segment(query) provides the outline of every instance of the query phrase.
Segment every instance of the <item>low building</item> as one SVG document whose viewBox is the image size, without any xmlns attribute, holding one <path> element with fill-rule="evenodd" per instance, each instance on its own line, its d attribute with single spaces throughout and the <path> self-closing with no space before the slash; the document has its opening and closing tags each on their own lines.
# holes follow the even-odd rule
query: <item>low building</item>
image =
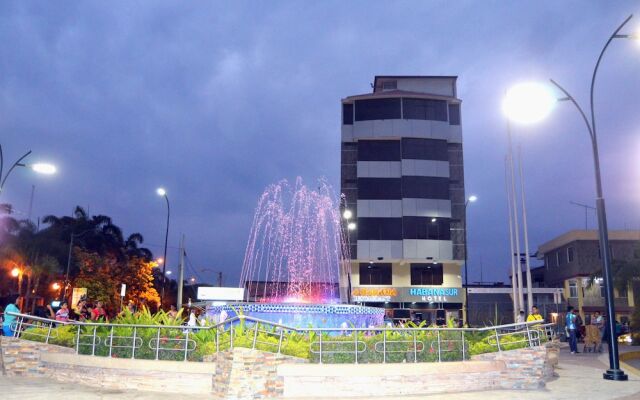
<svg viewBox="0 0 640 400">
<path fill-rule="evenodd" d="M 557 237 L 539 246 L 538 257 L 544 260 L 544 281 L 546 286 L 555 286 L 563 288 L 564 296 L 569 304 L 578 310 L 583 319 L 595 312 L 605 312 L 605 291 L 602 277 L 602 262 L 597 230 L 573 230 Z M 613 262 L 639 260 L 640 238 L 640 231 L 609 231 L 609 240 Z M 627 321 L 635 305 L 632 288 L 630 284 L 625 291 L 614 290 L 614 300 L 616 312 L 616 318 L 623 323 Z"/>
</svg>

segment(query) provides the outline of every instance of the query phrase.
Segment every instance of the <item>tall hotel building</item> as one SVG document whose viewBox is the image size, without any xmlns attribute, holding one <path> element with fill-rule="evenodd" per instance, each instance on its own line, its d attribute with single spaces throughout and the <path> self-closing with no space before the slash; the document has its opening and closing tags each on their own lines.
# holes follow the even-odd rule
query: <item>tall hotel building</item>
<svg viewBox="0 0 640 400">
<path fill-rule="evenodd" d="M 461 318 L 464 298 L 461 276 L 461 267 L 465 249 L 465 199 L 460 101 L 457 97 L 455 76 L 375 76 L 372 93 L 351 96 L 342 100 L 341 165 L 341 190 L 345 197 L 344 207 L 352 229 L 349 233 L 352 257 L 350 286 L 351 302 L 384 307 L 397 318 L 421 318 L 433 323 L 446 317 Z"/>
</svg>

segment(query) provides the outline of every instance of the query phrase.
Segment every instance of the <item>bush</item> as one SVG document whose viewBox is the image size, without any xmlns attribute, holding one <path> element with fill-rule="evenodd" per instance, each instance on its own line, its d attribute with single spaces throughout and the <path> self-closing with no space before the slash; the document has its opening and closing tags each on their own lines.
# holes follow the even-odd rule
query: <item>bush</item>
<svg viewBox="0 0 640 400">
<path fill-rule="evenodd" d="M 242 320 L 224 329 L 201 329 L 188 332 L 179 326 L 184 320 L 179 314 L 177 318 L 170 318 L 166 312 L 151 314 L 147 308 L 133 315 L 126 310 L 113 320 L 114 327 L 62 325 L 53 328 L 50 343 L 75 348 L 79 339 L 79 354 L 91 354 L 95 336 L 94 355 L 122 358 L 175 360 L 185 360 L 185 340 L 188 336 L 187 360 L 200 362 L 204 357 L 230 349 L 233 335 L 233 346 L 248 348 L 255 346 L 258 350 L 281 353 L 285 355 L 306 359 L 311 362 L 336 363 L 352 363 L 356 361 L 355 349 L 357 345 L 357 362 L 362 363 L 394 363 L 411 362 L 458 361 L 468 359 L 473 355 L 498 351 L 495 334 L 489 331 L 481 332 L 440 331 L 423 329 L 424 325 L 397 331 L 372 330 L 364 332 L 347 332 L 343 335 L 331 335 L 327 333 L 288 331 L 259 323 L 257 334 L 255 325 Z M 500 350 L 508 350 L 526 347 L 525 333 L 500 335 Z M 22 333 L 22 338 L 44 343 L 49 327 L 31 327 Z M 158 327 L 151 328 L 133 327 L 137 325 L 152 325 Z M 320 344 L 323 352 L 321 361 L 319 356 Z M 546 335 L 540 334 L 541 341 L 546 341 Z M 159 350 L 154 349 L 158 341 L 160 346 Z M 438 352 L 438 337 L 441 345 Z M 116 324 L 133 325 L 125 327 Z"/>
</svg>

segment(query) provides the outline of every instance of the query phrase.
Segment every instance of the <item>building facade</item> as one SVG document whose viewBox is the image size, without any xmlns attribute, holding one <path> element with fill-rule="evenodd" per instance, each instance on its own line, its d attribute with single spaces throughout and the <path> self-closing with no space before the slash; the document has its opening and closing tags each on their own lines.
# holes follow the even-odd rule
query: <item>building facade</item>
<svg viewBox="0 0 640 400">
<path fill-rule="evenodd" d="M 566 301 L 571 305 L 578 309 L 583 319 L 596 311 L 605 312 L 605 291 L 603 282 L 601 278 L 590 279 L 595 275 L 602 276 L 602 262 L 597 230 L 574 230 L 559 236 L 541 245 L 538 250 L 538 257 L 544 260 L 545 265 L 544 274 L 544 280 L 547 287 L 555 286 L 563 288 Z M 609 231 L 609 238 L 613 262 L 622 261 L 640 261 L 640 231 Z M 633 290 L 630 284 L 626 290 L 614 290 L 614 299 L 617 319 L 623 323 L 628 319 L 635 305 Z"/>
<path fill-rule="evenodd" d="M 407 316 L 407 309 L 418 318 L 432 321 L 446 309 L 451 317 L 460 317 L 464 295 L 461 283 L 461 266 L 465 251 L 465 199 L 460 101 L 457 97 L 456 76 L 375 76 L 372 93 L 351 96 L 342 100 L 341 177 L 341 191 L 345 197 L 343 207 L 349 211 L 351 254 L 352 258 L 350 290 L 352 302 L 384 307 L 395 310 L 397 315 Z"/>
</svg>

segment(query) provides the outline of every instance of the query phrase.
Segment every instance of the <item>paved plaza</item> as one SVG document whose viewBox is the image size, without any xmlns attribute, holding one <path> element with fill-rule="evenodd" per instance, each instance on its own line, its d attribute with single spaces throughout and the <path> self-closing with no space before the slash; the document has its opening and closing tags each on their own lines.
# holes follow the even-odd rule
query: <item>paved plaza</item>
<svg viewBox="0 0 640 400">
<path fill-rule="evenodd" d="M 607 354 L 583 354 L 571 355 L 564 347 L 561 352 L 559 366 L 556 370 L 559 377 L 547 383 L 546 388 L 538 391 L 490 391 L 424 396 L 403 396 L 403 400 L 432 399 L 449 399 L 471 400 L 480 399 L 505 400 L 520 399 L 524 400 L 575 399 L 579 398 L 605 400 L 623 400 L 640 399 L 640 376 L 629 373 L 629 382 L 610 382 L 602 379 L 602 373 L 606 368 Z M 17 378 L 0 376 L 0 389 L 3 399 L 38 400 L 40 399 L 65 400 L 80 398 L 84 400 L 103 399 L 135 399 L 139 400 L 154 399 L 192 399 L 194 395 L 188 395 L 157 393 L 148 393 L 133 391 L 102 390 L 84 386 L 80 383 L 71 385 L 52 382 L 44 379 L 26 378 Z M 333 397 L 312 397 L 317 400 L 336 399 Z M 380 397 L 377 399 L 389 399 L 392 397 Z M 329 387 L 326 394 L 330 393 Z"/>
</svg>

